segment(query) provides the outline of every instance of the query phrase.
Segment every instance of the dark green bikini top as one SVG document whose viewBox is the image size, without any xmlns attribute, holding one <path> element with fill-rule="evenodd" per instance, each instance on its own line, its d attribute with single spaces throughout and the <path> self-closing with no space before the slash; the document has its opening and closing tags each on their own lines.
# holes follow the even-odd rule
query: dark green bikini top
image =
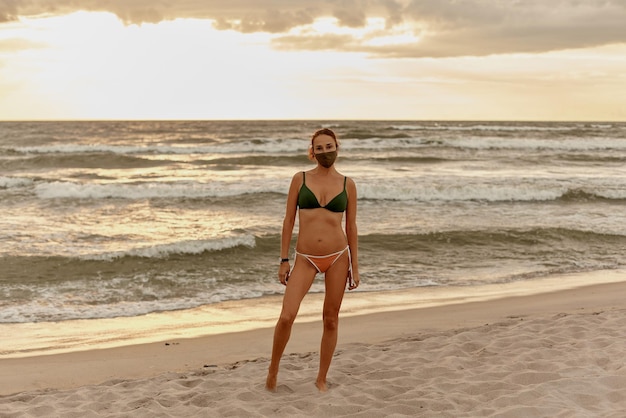
<svg viewBox="0 0 626 418">
<path fill-rule="evenodd" d="M 344 177 L 344 189 L 336 196 L 324 206 L 320 205 L 314 193 L 306 186 L 305 179 L 305 174 L 303 171 L 303 183 L 298 195 L 298 205 L 300 209 L 308 209 L 323 208 L 333 212 L 344 212 L 347 207 L 348 198 L 346 190 L 346 177 Z"/>
</svg>

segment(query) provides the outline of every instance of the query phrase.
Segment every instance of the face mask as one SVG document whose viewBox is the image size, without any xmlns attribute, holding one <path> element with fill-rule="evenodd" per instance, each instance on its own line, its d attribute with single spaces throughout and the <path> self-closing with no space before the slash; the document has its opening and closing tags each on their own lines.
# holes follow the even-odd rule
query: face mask
<svg viewBox="0 0 626 418">
<path fill-rule="evenodd" d="M 326 168 L 327 168 L 331 167 L 334 163 L 336 159 L 337 155 L 337 151 L 334 151 L 330 152 L 316 154 L 314 155 L 319 164 Z"/>
</svg>

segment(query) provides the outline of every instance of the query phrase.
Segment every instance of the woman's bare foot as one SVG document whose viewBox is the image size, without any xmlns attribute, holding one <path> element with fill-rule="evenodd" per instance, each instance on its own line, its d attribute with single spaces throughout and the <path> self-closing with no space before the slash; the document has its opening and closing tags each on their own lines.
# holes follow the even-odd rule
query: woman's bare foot
<svg viewBox="0 0 626 418">
<path fill-rule="evenodd" d="M 266 385 L 265 386 L 268 391 L 272 392 L 276 392 L 277 384 L 277 376 L 268 374 L 266 381 Z"/>
<path fill-rule="evenodd" d="M 316 387 L 318 388 L 319 392 L 326 392 L 328 391 L 328 387 L 326 382 L 324 381 L 317 380 L 315 384 Z"/>
</svg>

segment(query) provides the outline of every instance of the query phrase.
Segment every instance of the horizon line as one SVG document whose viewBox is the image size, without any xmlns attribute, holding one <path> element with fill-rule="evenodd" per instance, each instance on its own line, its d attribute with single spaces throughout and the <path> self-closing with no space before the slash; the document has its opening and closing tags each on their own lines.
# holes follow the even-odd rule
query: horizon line
<svg viewBox="0 0 626 418">
<path fill-rule="evenodd" d="M 107 118 L 98 119 L 96 118 L 62 118 L 38 119 L 0 119 L 0 123 L 35 122 L 235 122 L 239 121 L 254 122 L 268 122 L 309 121 L 313 122 L 320 121 L 345 122 L 383 122 L 387 121 L 400 122 L 496 122 L 517 123 L 521 122 L 532 123 L 626 123 L 626 119 L 622 120 L 596 119 L 527 119 L 431 119 L 415 119 L 401 118 L 397 119 L 383 118 L 378 119 L 368 118 L 339 118 L 335 119 L 329 118 L 222 118 L 224 119 L 212 118 L 201 119 L 193 118 L 183 118 L 179 119 L 169 118 L 131 118 L 127 119 Z"/>
</svg>

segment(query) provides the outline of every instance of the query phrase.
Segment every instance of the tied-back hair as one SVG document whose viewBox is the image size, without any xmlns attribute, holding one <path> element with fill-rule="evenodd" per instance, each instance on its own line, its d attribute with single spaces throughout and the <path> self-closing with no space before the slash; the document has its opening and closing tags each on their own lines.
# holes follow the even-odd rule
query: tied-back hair
<svg viewBox="0 0 626 418">
<path fill-rule="evenodd" d="M 321 135 L 325 135 L 329 136 L 333 138 L 337 149 L 339 148 L 339 142 L 336 135 L 333 130 L 327 128 L 323 128 L 314 132 L 311 138 L 311 142 L 309 146 L 308 152 L 308 156 L 311 161 L 315 161 L 314 153 L 313 148 L 313 142 L 317 137 Z"/>
</svg>

